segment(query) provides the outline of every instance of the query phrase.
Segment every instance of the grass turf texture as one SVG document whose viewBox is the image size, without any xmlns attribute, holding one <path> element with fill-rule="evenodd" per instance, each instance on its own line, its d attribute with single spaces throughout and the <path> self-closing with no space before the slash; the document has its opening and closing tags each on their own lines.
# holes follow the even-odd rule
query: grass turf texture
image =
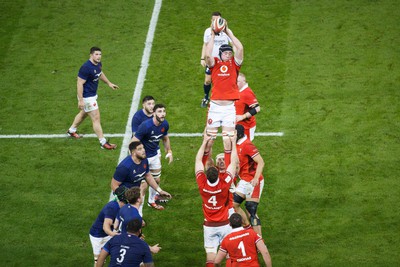
<svg viewBox="0 0 400 267">
<path fill-rule="evenodd" d="M 399 49 L 400 39 L 398 32 L 400 5 L 397 1 L 196 1 L 164 1 L 157 28 L 143 94 L 151 94 L 166 105 L 172 132 L 202 132 L 206 111 L 200 108 L 204 75 L 199 63 L 203 33 L 212 11 L 220 10 L 245 47 L 245 61 L 242 69 L 261 103 L 262 111 L 258 116 L 257 131 L 284 131 L 285 137 L 258 137 L 255 141 L 267 163 L 265 173 L 267 180 L 259 213 L 263 223 L 263 232 L 275 266 L 395 266 L 399 264 L 399 187 L 397 179 L 399 172 Z M 97 45 L 103 49 L 103 66 L 108 78 L 122 89 L 112 92 L 102 83 L 99 90 L 99 102 L 104 132 L 120 132 L 124 131 L 154 1 L 127 1 L 94 3 L 74 1 L 16 1 L 2 3 L 0 66 L 1 84 L 0 134 L 24 134 L 65 133 L 76 113 L 76 76 L 79 66 L 87 59 L 90 46 Z M 0 213 L 2 220 L 0 248 L 3 263 L 8 266 L 89 266 L 92 262 L 91 247 L 88 237 L 89 228 L 108 197 L 110 180 L 118 159 L 119 151 L 102 151 L 96 139 L 18 140 L 0 140 L 2 150 L 0 154 L 2 207 Z M 169 166 L 164 162 L 162 187 L 175 196 L 162 213 L 144 209 L 147 226 L 144 231 L 150 244 L 160 243 L 163 248 L 154 258 L 156 266 L 203 266 L 205 258 L 202 241 L 200 198 L 194 180 L 193 159 L 201 142 L 200 138 L 170 138 L 176 162 Z M 92 134 L 90 121 L 85 121 L 79 131 Z M 115 142 L 120 145 L 122 139 L 115 138 Z"/>
</svg>

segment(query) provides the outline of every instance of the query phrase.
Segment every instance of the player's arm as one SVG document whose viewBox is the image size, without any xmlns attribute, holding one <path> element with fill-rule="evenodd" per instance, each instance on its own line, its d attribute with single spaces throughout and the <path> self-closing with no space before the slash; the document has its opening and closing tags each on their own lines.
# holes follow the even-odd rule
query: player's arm
<svg viewBox="0 0 400 267">
<path fill-rule="evenodd" d="M 108 252 L 103 249 L 101 249 L 101 251 L 96 263 L 96 267 L 103 267 L 106 259 L 109 254 Z"/>
<path fill-rule="evenodd" d="M 259 180 L 260 177 L 263 171 L 264 165 L 264 161 L 260 154 L 257 154 L 253 159 L 257 164 L 256 172 L 254 177 L 251 182 L 252 185 L 255 186 L 258 184 Z"/>
<path fill-rule="evenodd" d="M 214 266 L 217 267 L 221 266 L 221 262 L 226 258 L 227 253 L 220 250 L 219 250 L 214 260 Z"/>
<path fill-rule="evenodd" d="M 154 263 L 152 262 L 148 263 L 144 263 L 143 267 L 144 266 L 145 267 L 154 267 Z"/>
<path fill-rule="evenodd" d="M 111 88 L 114 90 L 118 89 L 119 87 L 115 84 L 111 83 L 106 76 L 104 72 L 102 72 L 99 78 Z"/>
<path fill-rule="evenodd" d="M 236 143 L 237 138 L 236 131 L 233 137 L 230 137 L 232 150 L 231 151 L 231 160 L 230 164 L 227 168 L 227 172 L 228 172 L 233 175 L 232 179 L 233 180 L 236 175 L 237 167 L 239 163 L 239 159 L 238 159 Z"/>
<path fill-rule="evenodd" d="M 203 42 L 202 50 L 201 55 L 201 61 L 200 61 L 202 66 L 205 67 L 206 67 L 205 56 L 207 47 L 207 43 L 205 43 Z"/>
<path fill-rule="evenodd" d="M 272 267 L 272 263 L 270 255 L 268 250 L 263 240 L 261 240 L 256 243 L 256 245 L 259 252 L 260 252 L 267 267 Z"/>
<path fill-rule="evenodd" d="M 204 153 L 205 148 L 210 138 L 204 131 L 203 137 L 203 141 L 196 155 L 195 162 L 195 173 L 197 173 L 199 171 L 204 171 L 204 165 L 202 160 Z"/>
<path fill-rule="evenodd" d="M 151 172 L 147 172 L 145 175 L 146 182 L 147 182 L 149 186 L 150 186 L 155 190 L 161 195 L 171 198 L 172 196 L 166 191 L 162 190 L 155 180 L 153 176 L 149 173 Z"/>
<path fill-rule="evenodd" d="M 236 62 L 240 65 L 241 65 L 243 61 L 244 51 L 242 43 L 240 41 L 233 33 L 228 27 L 228 24 L 226 24 L 226 26 L 225 31 L 229 38 L 231 39 L 234 52 L 234 57 Z"/>
<path fill-rule="evenodd" d="M 169 158 L 169 164 L 171 164 L 173 160 L 173 156 L 170 144 L 170 140 L 168 135 L 166 135 L 162 137 L 163 142 L 164 146 L 164 147 L 166 154 L 165 158 Z"/>
<path fill-rule="evenodd" d="M 119 187 L 122 183 L 118 181 L 113 177 L 111 181 L 111 188 L 113 192 Z"/>
<path fill-rule="evenodd" d="M 114 236 L 118 234 L 118 233 L 112 231 L 111 226 L 113 226 L 113 220 L 109 218 L 105 218 L 103 224 L 103 229 L 106 234 L 110 236 Z"/>
<path fill-rule="evenodd" d="M 215 35 L 214 31 L 211 31 L 211 37 L 209 42 L 207 43 L 205 51 L 205 62 L 208 67 L 213 67 L 215 63 L 215 61 L 212 55 L 212 53 L 214 45 L 214 41 Z"/>
<path fill-rule="evenodd" d="M 83 110 L 84 106 L 83 95 L 83 86 L 86 82 L 87 81 L 83 79 L 78 76 L 77 79 L 77 90 L 78 104 L 78 108 L 82 110 Z"/>
</svg>

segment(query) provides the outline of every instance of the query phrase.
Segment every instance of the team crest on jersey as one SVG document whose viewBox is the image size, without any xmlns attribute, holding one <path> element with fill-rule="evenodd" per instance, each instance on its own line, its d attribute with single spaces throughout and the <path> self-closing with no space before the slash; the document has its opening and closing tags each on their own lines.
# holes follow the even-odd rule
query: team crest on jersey
<svg viewBox="0 0 400 267">
<path fill-rule="evenodd" d="M 143 164 L 144 169 L 148 168 L 147 167 L 147 164 Z"/>
<path fill-rule="evenodd" d="M 136 172 L 136 170 L 132 170 L 134 171 L 131 173 L 135 174 Z"/>
<path fill-rule="evenodd" d="M 165 132 L 165 128 L 163 127 L 161 130 L 162 133 Z"/>
<path fill-rule="evenodd" d="M 222 73 L 226 73 L 228 71 L 228 67 L 226 65 L 222 65 L 220 68 L 220 70 Z"/>
</svg>

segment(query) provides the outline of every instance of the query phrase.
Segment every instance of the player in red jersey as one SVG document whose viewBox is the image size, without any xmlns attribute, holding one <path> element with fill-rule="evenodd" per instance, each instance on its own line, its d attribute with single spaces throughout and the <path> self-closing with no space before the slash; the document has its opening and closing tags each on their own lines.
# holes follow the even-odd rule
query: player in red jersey
<svg viewBox="0 0 400 267">
<path fill-rule="evenodd" d="M 225 237 L 222 242 L 217 255 L 214 261 L 214 266 L 221 266 L 220 264 L 229 252 L 232 267 L 260 267 L 257 251 L 260 252 L 267 267 L 272 267 L 272 261 L 268 250 L 261 236 L 251 229 L 244 229 L 242 226 L 242 218 L 240 214 L 236 213 L 231 215 L 229 220 L 233 231 Z"/>
<path fill-rule="evenodd" d="M 237 78 L 237 83 L 239 90 L 240 95 L 240 99 L 235 101 L 236 113 L 236 123 L 244 126 L 246 136 L 253 142 L 256 126 L 256 120 L 255 115 L 260 111 L 260 107 L 257 99 L 254 93 L 246 81 L 246 77 L 243 73 L 239 73 L 238 80 Z"/>
<path fill-rule="evenodd" d="M 244 127 L 240 124 L 236 125 L 237 137 L 237 153 L 238 153 L 240 169 L 239 174 L 240 180 L 236 187 L 234 195 L 234 206 L 235 212 L 240 213 L 246 226 L 249 224 L 248 218 L 240 206 L 243 201 L 246 200 L 245 206 L 250 218 L 250 223 L 255 231 L 261 236 L 262 235 L 261 228 L 261 223 L 257 213 L 257 209 L 264 185 L 264 179 L 262 173 L 264 166 L 264 161 L 258 150 L 254 145 L 247 137 L 244 133 Z"/>
<path fill-rule="evenodd" d="M 211 31 L 211 37 L 205 52 L 205 61 L 211 72 L 212 89 L 210 106 L 209 106 L 207 122 L 207 134 L 215 138 L 218 132 L 218 128 L 222 127 L 222 132 L 225 154 L 225 161 L 228 166 L 229 164 L 232 147 L 228 135 L 233 135 L 236 119 L 235 100 L 239 99 L 239 92 L 237 84 L 237 78 L 243 59 L 243 46 L 239 40 L 228 27 L 226 24 L 225 32 L 231 40 L 232 46 L 225 44 L 220 46 L 219 51 L 219 57 L 213 57 L 212 52 L 214 45 L 215 32 Z M 206 152 L 210 151 L 213 143 L 213 139 L 207 144 Z"/>
<path fill-rule="evenodd" d="M 236 142 L 236 136 L 230 137 L 231 145 L 233 147 L 231 155 L 231 164 L 226 168 L 226 172 L 224 176 L 220 177 L 217 168 L 213 166 L 209 167 L 204 173 L 204 165 L 202 161 L 204 150 L 210 138 L 210 137 L 205 134 L 201 145 L 196 156 L 195 165 L 196 180 L 202 200 L 202 206 L 204 217 L 203 229 L 204 231 L 204 245 L 206 252 L 206 267 L 210 267 L 213 266 L 213 261 L 216 255 L 218 247 L 224 236 L 230 233 L 231 229 L 228 218 L 229 200 L 229 190 L 236 173 L 236 167 L 238 162 L 235 144 Z"/>
</svg>

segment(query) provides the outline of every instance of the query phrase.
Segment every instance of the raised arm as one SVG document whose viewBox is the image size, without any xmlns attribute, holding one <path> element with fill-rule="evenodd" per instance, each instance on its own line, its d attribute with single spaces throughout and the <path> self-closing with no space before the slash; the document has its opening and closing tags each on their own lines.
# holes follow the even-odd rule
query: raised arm
<svg viewBox="0 0 400 267">
<path fill-rule="evenodd" d="M 228 27 L 228 24 L 226 24 L 225 32 L 232 41 L 232 44 L 234 52 L 234 57 L 236 61 L 239 65 L 241 65 L 243 61 L 244 51 L 242 43 L 240 41 L 233 33 Z"/>
</svg>

